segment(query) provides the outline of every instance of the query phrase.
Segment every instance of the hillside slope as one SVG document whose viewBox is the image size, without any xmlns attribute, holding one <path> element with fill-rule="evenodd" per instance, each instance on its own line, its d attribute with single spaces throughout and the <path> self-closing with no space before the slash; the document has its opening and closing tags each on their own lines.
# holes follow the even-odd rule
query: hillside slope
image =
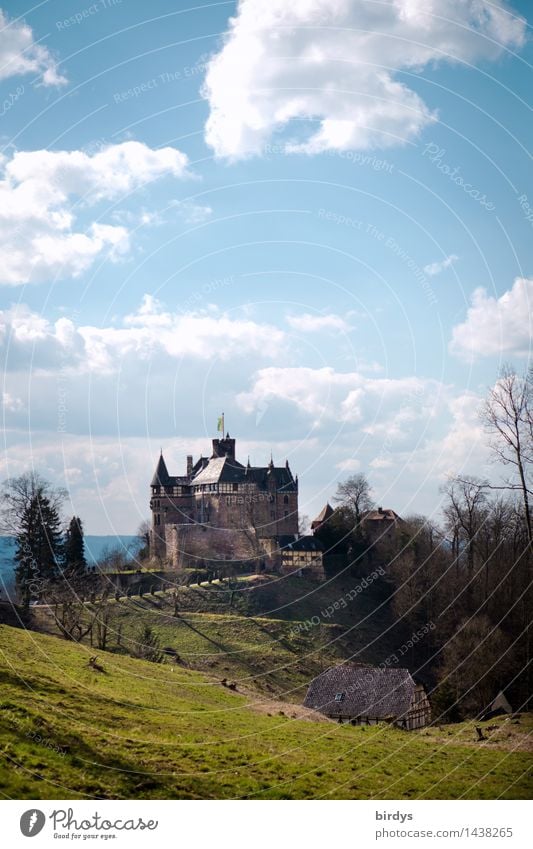
<svg viewBox="0 0 533 849">
<path fill-rule="evenodd" d="M 135 654 L 142 627 L 150 626 L 160 639 L 162 647 L 169 649 L 181 665 L 254 687 L 260 693 L 273 694 L 290 701 L 302 701 L 310 680 L 326 668 L 349 658 L 363 663 L 380 663 L 401 643 L 401 629 L 394 626 L 386 599 L 380 600 L 383 590 L 375 584 L 373 592 L 361 593 L 343 608 L 338 602 L 357 586 L 355 579 L 335 578 L 321 585 L 310 579 L 286 577 L 282 579 L 252 578 L 234 582 L 232 589 L 218 583 L 179 587 L 174 590 L 110 600 L 105 615 L 108 620 L 107 650 Z M 34 611 L 34 627 L 53 634 L 59 633 L 50 611 L 41 608 Z M 90 619 L 92 606 L 86 603 L 86 619 Z"/>
<path fill-rule="evenodd" d="M 505 730 L 498 745 L 484 744 L 478 748 L 454 735 L 464 733 L 464 725 L 443 732 L 439 739 L 435 729 L 410 734 L 381 725 L 366 729 L 291 718 L 289 710 L 271 715 L 267 705 L 259 705 L 249 696 L 234 693 L 203 674 L 168 665 L 161 666 L 105 652 L 99 654 L 100 671 L 88 666 L 89 648 L 40 634 L 0 625 L 0 744 L 1 750 L 0 793 L 11 798 L 378 798 L 528 798 L 532 788 L 526 777 L 531 757 L 505 744 Z M 532 727 L 521 720 L 525 732 Z"/>
</svg>

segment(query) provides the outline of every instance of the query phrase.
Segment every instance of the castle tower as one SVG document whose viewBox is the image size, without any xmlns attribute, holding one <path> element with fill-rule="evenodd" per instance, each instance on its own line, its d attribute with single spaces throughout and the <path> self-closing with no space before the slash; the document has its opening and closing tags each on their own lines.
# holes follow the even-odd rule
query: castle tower
<svg viewBox="0 0 533 849">
<path fill-rule="evenodd" d="M 170 485 L 170 477 L 161 449 L 161 453 L 150 485 L 152 496 L 150 503 L 150 507 L 152 511 L 152 525 L 150 535 L 150 548 L 152 556 L 164 556 L 166 547 L 165 540 L 165 533 L 164 512 L 162 502 L 164 499 L 165 488 Z"/>
<path fill-rule="evenodd" d="M 227 432 L 226 438 L 219 439 L 217 438 L 212 440 L 213 451 L 212 458 L 222 458 L 227 457 L 232 460 L 236 460 L 236 440 L 229 437 L 231 436 Z"/>
</svg>

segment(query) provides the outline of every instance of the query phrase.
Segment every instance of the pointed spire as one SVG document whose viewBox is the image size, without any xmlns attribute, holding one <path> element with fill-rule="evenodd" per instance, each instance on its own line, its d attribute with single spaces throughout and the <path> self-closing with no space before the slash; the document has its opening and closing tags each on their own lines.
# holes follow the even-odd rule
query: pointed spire
<svg viewBox="0 0 533 849">
<path fill-rule="evenodd" d="M 161 452 L 157 466 L 154 475 L 152 479 L 151 486 L 164 486 L 169 484 L 170 478 L 166 464 L 161 449 Z"/>
<path fill-rule="evenodd" d="M 247 465 L 247 469 L 251 469 L 250 456 L 248 455 Z"/>
</svg>

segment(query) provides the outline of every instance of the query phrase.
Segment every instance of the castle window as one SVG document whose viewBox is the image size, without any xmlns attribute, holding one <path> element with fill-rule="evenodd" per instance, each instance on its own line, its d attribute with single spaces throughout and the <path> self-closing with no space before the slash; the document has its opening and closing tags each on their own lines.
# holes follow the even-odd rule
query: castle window
<svg viewBox="0 0 533 849">
<path fill-rule="evenodd" d="M 236 492 L 238 491 L 239 487 L 238 483 L 234 483 L 233 486 L 233 491 Z"/>
<path fill-rule="evenodd" d="M 284 511 L 284 515 L 286 519 L 289 515 L 288 511 Z"/>
<path fill-rule="evenodd" d="M 284 497 L 284 504 L 288 504 L 289 502 L 289 498 L 286 494 Z"/>
</svg>

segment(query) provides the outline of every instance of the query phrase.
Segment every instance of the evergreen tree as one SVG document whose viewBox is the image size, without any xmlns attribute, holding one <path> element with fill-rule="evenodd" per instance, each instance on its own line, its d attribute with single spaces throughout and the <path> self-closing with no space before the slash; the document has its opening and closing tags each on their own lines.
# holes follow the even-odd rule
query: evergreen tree
<svg viewBox="0 0 533 849">
<path fill-rule="evenodd" d="M 72 573 L 82 574 L 86 571 L 87 565 L 85 554 L 84 535 L 82 522 L 80 518 L 74 516 L 70 521 L 66 534 L 64 552 L 65 568 L 67 572 Z"/>
<path fill-rule="evenodd" d="M 39 597 L 49 581 L 59 574 L 63 554 L 62 547 L 60 509 L 65 495 L 64 491 L 53 487 L 36 473 L 27 473 L 17 478 L 9 479 L 4 483 L 1 504 L 1 529 L 16 538 L 15 569 L 17 588 L 23 606 L 28 607 L 31 600 Z"/>
</svg>

